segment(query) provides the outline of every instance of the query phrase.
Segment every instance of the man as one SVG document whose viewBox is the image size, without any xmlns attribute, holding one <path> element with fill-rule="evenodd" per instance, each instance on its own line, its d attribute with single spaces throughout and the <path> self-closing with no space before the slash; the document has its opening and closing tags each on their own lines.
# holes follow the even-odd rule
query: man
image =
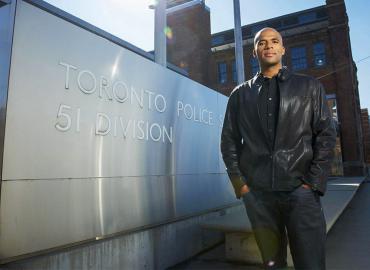
<svg viewBox="0 0 370 270">
<path fill-rule="evenodd" d="M 325 251 L 326 227 L 319 196 L 325 194 L 327 177 L 329 171 L 336 139 L 335 127 L 328 108 L 323 87 L 317 80 L 309 76 L 294 74 L 282 65 L 282 57 L 285 52 L 281 35 L 274 28 L 264 28 L 255 35 L 253 56 L 259 60 L 260 71 L 254 78 L 236 87 L 230 96 L 226 111 L 221 140 L 221 152 L 237 197 L 243 197 L 245 205 L 266 269 L 281 269 L 286 267 L 287 247 L 288 238 L 295 269 L 325 270 Z"/>
</svg>

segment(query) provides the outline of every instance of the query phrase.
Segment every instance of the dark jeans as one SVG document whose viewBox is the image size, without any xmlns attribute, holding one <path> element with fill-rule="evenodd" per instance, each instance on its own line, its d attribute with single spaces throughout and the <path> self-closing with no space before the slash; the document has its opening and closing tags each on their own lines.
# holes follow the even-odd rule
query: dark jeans
<svg viewBox="0 0 370 270">
<path fill-rule="evenodd" d="M 251 222 L 258 246 L 260 250 L 266 269 L 282 269 L 286 267 L 287 249 L 287 244 L 288 238 L 295 269 L 298 270 L 325 270 L 325 254 L 326 226 L 325 219 L 323 214 L 319 195 L 310 189 L 306 189 L 301 186 L 291 192 L 280 191 L 272 192 L 268 192 L 253 190 L 243 196 L 244 201 L 248 216 Z"/>
</svg>

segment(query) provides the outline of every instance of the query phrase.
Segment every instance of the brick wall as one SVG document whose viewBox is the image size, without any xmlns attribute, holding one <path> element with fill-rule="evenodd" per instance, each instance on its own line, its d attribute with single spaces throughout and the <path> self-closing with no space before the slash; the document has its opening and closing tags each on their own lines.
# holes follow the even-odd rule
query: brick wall
<svg viewBox="0 0 370 270">
<path fill-rule="evenodd" d="M 209 86 L 209 70 L 211 50 L 211 38 L 210 17 L 210 13 L 205 7 L 204 3 L 200 3 L 174 12 L 168 14 L 167 19 L 167 24 L 172 32 L 172 37 L 167 40 L 168 44 L 167 49 L 167 58 L 169 62 L 184 69 L 189 72 L 189 77 L 202 84 Z"/>
<path fill-rule="evenodd" d="M 302 46 L 306 47 L 307 69 L 297 71 L 320 79 L 326 90 L 327 94 L 335 94 L 339 124 L 339 141 L 343 163 L 344 176 L 364 175 L 364 150 L 361 120 L 361 114 L 356 67 L 352 59 L 348 22 L 344 0 L 327 0 L 326 10 L 328 18 L 320 21 L 319 25 L 313 28 L 309 25 L 296 27 L 291 29 L 282 31 L 286 53 L 284 57 L 284 64 L 291 68 L 291 47 Z M 185 69 L 189 72 L 189 77 L 228 96 L 236 84 L 233 80 L 232 66 L 235 56 L 233 42 L 211 49 L 210 14 L 203 4 L 199 4 L 168 15 L 168 25 L 173 29 L 173 39 L 168 42 L 168 60 L 174 64 Z M 243 49 L 246 79 L 252 78 L 251 61 L 253 48 L 252 39 L 244 39 L 245 44 Z M 326 64 L 319 67 L 314 65 L 313 45 L 317 42 L 325 42 Z M 217 66 L 218 62 L 225 62 L 227 67 L 227 79 L 225 83 L 219 84 Z"/>
<path fill-rule="evenodd" d="M 363 139 L 364 151 L 365 161 L 367 165 L 370 165 L 370 126 L 368 109 L 361 109 L 361 115 L 363 135 Z"/>
<path fill-rule="evenodd" d="M 356 68 L 353 63 L 349 33 L 348 20 L 346 12 L 345 5 L 343 0 L 329 0 L 327 8 L 330 22 L 328 30 L 331 44 L 333 67 L 336 71 L 333 75 L 336 83 L 336 91 L 340 124 L 340 133 L 342 140 L 342 152 L 344 164 L 344 173 L 349 176 L 356 175 L 363 175 L 364 171 L 363 143 L 362 138 L 361 116 L 360 107 L 357 84 Z"/>
</svg>

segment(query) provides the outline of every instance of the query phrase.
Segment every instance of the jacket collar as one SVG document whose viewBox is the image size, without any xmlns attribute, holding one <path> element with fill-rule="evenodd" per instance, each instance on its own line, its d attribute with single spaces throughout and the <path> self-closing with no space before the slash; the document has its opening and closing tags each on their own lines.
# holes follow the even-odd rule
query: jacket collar
<svg viewBox="0 0 370 270">
<path fill-rule="evenodd" d="M 289 79 L 291 75 L 291 73 L 289 69 L 285 66 L 283 66 L 279 71 L 277 76 L 280 82 L 283 82 Z M 262 82 L 264 77 L 263 77 L 262 73 L 259 72 L 253 77 L 252 82 L 254 84 L 259 84 L 259 86 Z"/>
<path fill-rule="evenodd" d="M 291 75 L 291 73 L 289 69 L 285 66 L 283 66 L 279 71 L 278 75 L 278 79 L 282 82 L 283 82 L 289 79 Z"/>
</svg>

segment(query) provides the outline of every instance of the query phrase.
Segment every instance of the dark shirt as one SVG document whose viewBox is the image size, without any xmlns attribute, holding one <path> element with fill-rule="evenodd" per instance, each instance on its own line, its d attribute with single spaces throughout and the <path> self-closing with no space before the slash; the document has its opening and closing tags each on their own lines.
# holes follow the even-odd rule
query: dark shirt
<svg viewBox="0 0 370 270">
<path fill-rule="evenodd" d="M 280 100 L 277 75 L 271 78 L 262 77 L 262 86 L 259 93 L 258 104 L 260 120 L 263 128 L 268 137 L 269 142 L 272 148 L 273 147 L 276 133 L 276 127 L 278 119 L 279 109 L 279 100 Z"/>
</svg>

